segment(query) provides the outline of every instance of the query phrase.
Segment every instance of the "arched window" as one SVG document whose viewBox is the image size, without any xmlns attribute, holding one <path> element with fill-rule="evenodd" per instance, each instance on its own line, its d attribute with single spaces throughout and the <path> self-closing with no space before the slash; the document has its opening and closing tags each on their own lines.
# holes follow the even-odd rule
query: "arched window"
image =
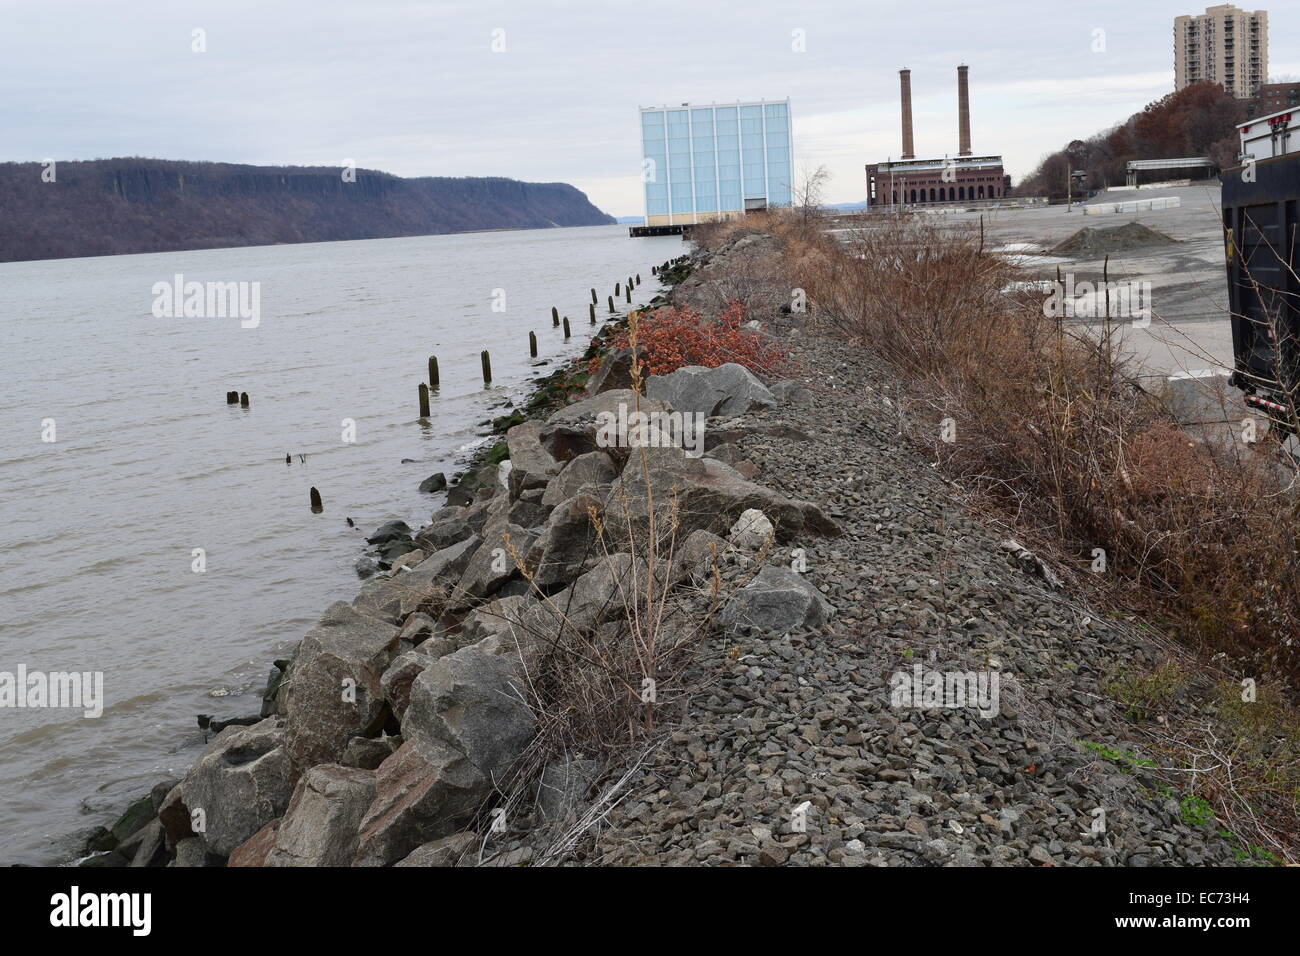
<svg viewBox="0 0 1300 956">
<path fill-rule="evenodd" d="M 966 197 L 965 194 L 965 186 L 958 186 L 958 198 L 963 201 Z"/>
<path fill-rule="evenodd" d="M 929 200 L 933 203 L 936 199 L 936 191 L 932 186 L 929 191 Z"/>
<path fill-rule="evenodd" d="M 892 192 L 892 204 L 898 204 L 898 194 L 896 190 Z"/>
<path fill-rule="evenodd" d="M 914 187 L 910 192 L 910 200 L 913 204 L 917 202 L 917 192 Z"/>
<path fill-rule="evenodd" d="M 985 188 L 982 183 L 978 188 L 978 197 L 981 199 L 985 198 Z"/>
</svg>

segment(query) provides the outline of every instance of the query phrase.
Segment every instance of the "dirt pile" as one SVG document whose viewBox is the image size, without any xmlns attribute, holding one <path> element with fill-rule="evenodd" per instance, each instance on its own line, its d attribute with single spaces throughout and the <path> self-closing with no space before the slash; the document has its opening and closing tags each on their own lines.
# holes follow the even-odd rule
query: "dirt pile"
<svg viewBox="0 0 1300 956">
<path fill-rule="evenodd" d="M 1129 250 L 1145 246 L 1172 244 L 1175 240 L 1166 235 L 1136 222 L 1130 222 L 1119 226 L 1107 228 L 1082 228 L 1050 250 L 1052 254 L 1080 257 L 1101 256 Z"/>
</svg>

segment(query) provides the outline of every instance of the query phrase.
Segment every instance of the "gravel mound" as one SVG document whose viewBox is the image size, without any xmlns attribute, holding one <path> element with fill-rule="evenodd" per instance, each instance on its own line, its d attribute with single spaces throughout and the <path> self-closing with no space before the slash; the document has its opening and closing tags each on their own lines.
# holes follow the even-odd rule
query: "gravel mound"
<svg viewBox="0 0 1300 956">
<path fill-rule="evenodd" d="M 1175 240 L 1166 235 L 1136 222 L 1130 222 L 1119 226 L 1104 228 L 1084 227 L 1051 249 L 1053 254 L 1083 257 L 1108 255 L 1145 246 L 1173 244 Z"/>
</svg>

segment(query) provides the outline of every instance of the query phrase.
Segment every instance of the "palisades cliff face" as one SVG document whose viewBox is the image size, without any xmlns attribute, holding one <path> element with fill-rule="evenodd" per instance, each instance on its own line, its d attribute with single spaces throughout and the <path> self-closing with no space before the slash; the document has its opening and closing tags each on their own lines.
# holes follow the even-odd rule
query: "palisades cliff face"
<svg viewBox="0 0 1300 956">
<path fill-rule="evenodd" d="M 545 228 L 611 224 L 616 221 L 593 206 L 582 192 L 565 183 L 527 183 L 499 177 L 434 177 L 404 178 L 377 171 L 344 167 L 274 167 L 129 158 L 90 161 L 0 164 L 0 262 L 289 243 L 397 237 L 479 230 Z"/>
</svg>

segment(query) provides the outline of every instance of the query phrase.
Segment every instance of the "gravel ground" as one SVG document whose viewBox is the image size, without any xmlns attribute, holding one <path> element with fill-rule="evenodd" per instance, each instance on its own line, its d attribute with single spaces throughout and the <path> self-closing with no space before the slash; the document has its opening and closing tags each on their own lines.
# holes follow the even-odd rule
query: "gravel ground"
<svg viewBox="0 0 1300 956">
<path fill-rule="evenodd" d="M 813 401 L 746 416 L 747 425 L 787 423 L 807 434 L 808 442 L 750 433 L 738 445 L 762 470 L 756 481 L 820 506 L 845 529 L 839 539 L 813 538 L 776 549 L 768 560 L 788 565 L 791 547 L 806 548 L 806 575 L 838 610 L 825 632 L 778 635 L 737 632 L 707 639 L 694 670 L 700 688 L 685 717 L 646 758 L 615 807 L 567 862 L 580 864 L 837 865 L 1231 865 L 1234 847 L 1215 826 L 1186 823 L 1175 794 L 1145 768 L 1099 755 L 1080 741 L 1144 756 L 1123 711 L 1100 687 L 1113 666 L 1151 666 L 1161 650 L 1091 614 L 1069 590 L 1053 591 L 997 547 L 1003 536 L 972 518 L 960 492 L 898 436 L 897 407 L 887 398 L 887 377 L 869 356 L 831 342 L 801 337 L 794 354 Z M 926 671 L 998 673 L 999 712 L 987 718 L 971 707 L 892 706 L 891 674 Z"/>
</svg>

